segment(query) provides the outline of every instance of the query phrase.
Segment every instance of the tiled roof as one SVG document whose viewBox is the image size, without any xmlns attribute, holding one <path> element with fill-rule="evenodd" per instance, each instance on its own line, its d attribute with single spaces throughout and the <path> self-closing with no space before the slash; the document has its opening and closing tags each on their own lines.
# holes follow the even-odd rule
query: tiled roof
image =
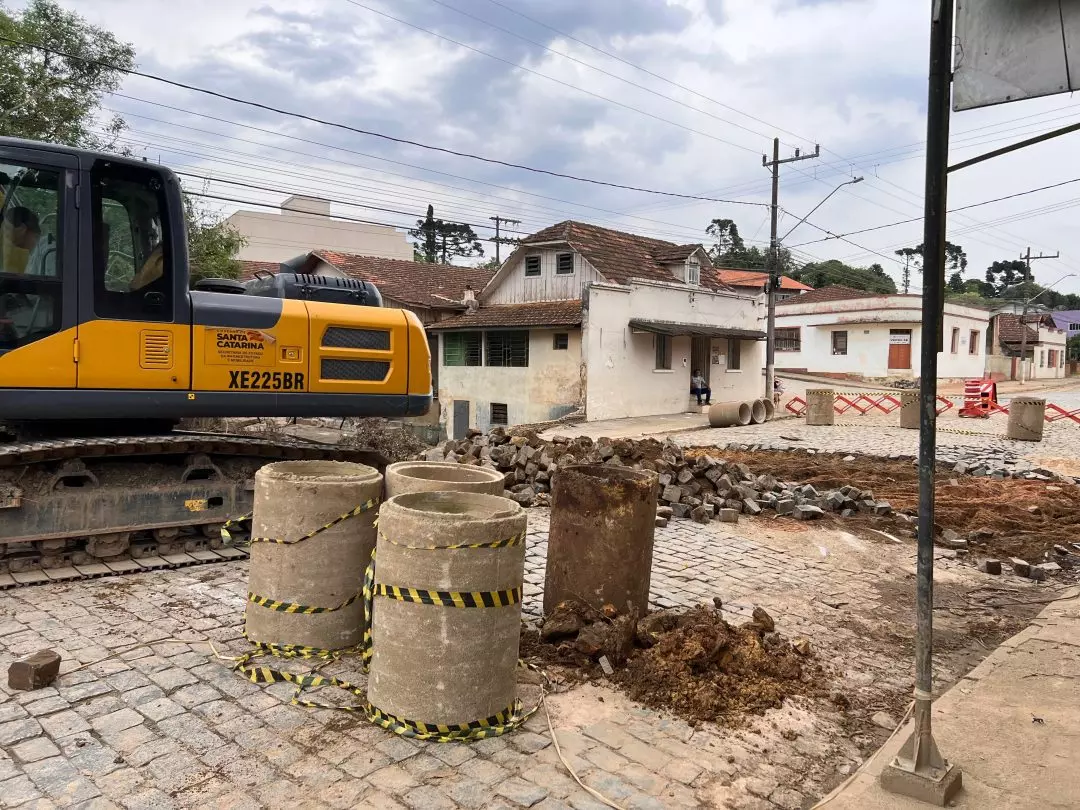
<svg viewBox="0 0 1080 810">
<path fill-rule="evenodd" d="M 275 262 L 240 260 L 241 270 L 240 281 L 248 281 L 255 277 L 256 272 L 263 270 L 274 273 L 278 272 L 279 268 L 279 263 Z"/>
<path fill-rule="evenodd" d="M 477 268 L 415 262 L 327 251 L 315 251 L 314 255 L 351 277 L 373 282 L 384 297 L 406 304 L 430 308 L 446 308 L 461 305 L 467 285 L 479 293 L 492 277 L 494 272 Z"/>
<path fill-rule="evenodd" d="M 768 274 L 764 272 L 741 270 L 718 269 L 718 274 L 721 281 L 733 287 L 747 286 L 762 287 L 768 279 Z M 810 291 L 814 288 L 786 276 L 781 276 L 781 289 Z"/>
<path fill-rule="evenodd" d="M 429 330 L 455 329 L 572 326 L 579 326 L 582 321 L 582 304 L 580 300 L 541 302 L 504 305 L 484 306 L 474 312 L 452 317 L 427 326 Z"/>
<path fill-rule="evenodd" d="M 997 332 L 1000 343 L 1019 344 L 1023 342 L 1023 338 L 1021 330 L 1021 317 L 1017 315 L 1004 313 L 997 316 Z M 1044 321 L 1045 316 L 1029 316 L 1026 320 L 1027 340 L 1029 344 L 1039 342 L 1039 335 L 1037 329 L 1032 327 L 1032 323 L 1037 325 Z"/>
<path fill-rule="evenodd" d="M 522 248 L 527 249 L 529 245 L 556 242 L 564 243 L 580 253 L 609 282 L 624 284 L 635 278 L 671 282 L 677 281 L 663 264 L 683 261 L 702 245 L 681 245 L 573 221 L 565 221 L 536 232 L 521 241 Z M 709 290 L 733 291 L 722 281 L 706 257 L 701 266 L 701 284 Z"/>
<path fill-rule="evenodd" d="M 841 286 L 829 286 L 811 290 L 800 295 L 778 302 L 776 306 L 786 306 L 875 297 L 880 294 Z"/>
</svg>

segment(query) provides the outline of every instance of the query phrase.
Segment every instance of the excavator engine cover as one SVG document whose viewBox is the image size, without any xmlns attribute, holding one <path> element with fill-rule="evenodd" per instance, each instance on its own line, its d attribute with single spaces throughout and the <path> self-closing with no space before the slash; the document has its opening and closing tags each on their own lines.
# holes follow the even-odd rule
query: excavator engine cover
<svg viewBox="0 0 1080 810">
<path fill-rule="evenodd" d="M 287 272 L 283 272 L 260 277 L 247 282 L 247 295 L 288 299 L 294 299 L 375 307 L 382 307 L 382 297 L 375 285 L 358 279 Z"/>
</svg>

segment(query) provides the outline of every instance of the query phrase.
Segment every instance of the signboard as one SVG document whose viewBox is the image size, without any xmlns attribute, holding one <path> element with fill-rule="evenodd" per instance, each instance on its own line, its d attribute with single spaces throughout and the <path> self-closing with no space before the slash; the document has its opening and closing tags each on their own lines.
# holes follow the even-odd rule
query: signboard
<svg viewBox="0 0 1080 810">
<path fill-rule="evenodd" d="M 956 40 L 954 77 L 953 108 L 958 111 L 1073 91 L 1080 89 L 1080 0 L 956 0 Z"/>
<path fill-rule="evenodd" d="M 889 345 L 910 345 L 912 341 L 910 332 L 905 333 L 891 333 L 889 337 Z"/>
</svg>

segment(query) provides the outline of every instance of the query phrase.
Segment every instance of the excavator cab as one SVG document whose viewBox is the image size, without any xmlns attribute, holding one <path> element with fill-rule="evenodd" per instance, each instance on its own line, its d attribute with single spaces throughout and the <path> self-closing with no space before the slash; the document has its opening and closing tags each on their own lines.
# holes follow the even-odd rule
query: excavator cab
<svg viewBox="0 0 1080 810">
<path fill-rule="evenodd" d="M 171 170 L 145 162 L 66 147 L 0 138 L 0 421 L 178 419 L 194 416 L 401 416 L 425 414 L 432 399 L 429 349 L 423 327 L 412 312 L 380 307 L 377 292 L 363 285 L 330 302 L 298 291 L 317 283 L 258 285 L 245 294 L 190 289 L 185 218 L 180 184 Z"/>
</svg>

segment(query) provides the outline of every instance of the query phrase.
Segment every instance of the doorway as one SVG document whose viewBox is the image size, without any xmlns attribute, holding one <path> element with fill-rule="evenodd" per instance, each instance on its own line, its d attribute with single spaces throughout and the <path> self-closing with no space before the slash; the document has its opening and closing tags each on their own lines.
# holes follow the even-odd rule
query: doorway
<svg viewBox="0 0 1080 810">
<path fill-rule="evenodd" d="M 912 329 L 890 329 L 889 339 L 888 364 L 888 370 L 911 370 L 911 359 Z"/>
<path fill-rule="evenodd" d="M 691 343 L 691 371 L 698 370 L 705 380 L 707 385 L 711 387 L 710 372 L 710 364 L 711 342 L 710 338 L 693 337 Z"/>
</svg>

